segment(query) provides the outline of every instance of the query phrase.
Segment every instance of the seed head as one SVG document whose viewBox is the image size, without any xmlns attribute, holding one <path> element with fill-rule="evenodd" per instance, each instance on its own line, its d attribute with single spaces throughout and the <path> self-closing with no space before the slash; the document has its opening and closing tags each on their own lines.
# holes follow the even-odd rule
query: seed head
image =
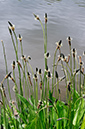
<svg viewBox="0 0 85 129">
<path fill-rule="evenodd" d="M 59 95 L 60 93 L 60 89 L 58 89 Z"/>
<path fill-rule="evenodd" d="M 12 68 L 14 71 L 15 67 L 15 61 L 13 61 Z"/>
<path fill-rule="evenodd" d="M 56 98 L 55 103 L 57 103 L 58 99 L 57 100 Z"/>
<path fill-rule="evenodd" d="M 71 43 L 72 39 L 69 35 L 67 38 L 69 45 L 70 47 L 71 45 Z"/>
<path fill-rule="evenodd" d="M 13 72 L 8 73 L 5 77 L 6 80 L 8 77 L 11 77 L 11 73 Z"/>
<path fill-rule="evenodd" d="M 82 67 L 82 73 L 84 73 L 84 67 Z"/>
<path fill-rule="evenodd" d="M 18 113 L 14 108 L 14 114 L 16 120 L 18 117 Z"/>
<path fill-rule="evenodd" d="M 62 45 L 62 40 L 59 41 L 54 44 L 58 44 L 57 45 L 56 49 L 60 49 Z"/>
<path fill-rule="evenodd" d="M 37 109 L 39 109 L 41 107 L 42 103 L 42 102 L 41 100 L 38 104 Z"/>
<path fill-rule="evenodd" d="M 60 58 L 63 62 L 65 59 L 65 57 L 63 53 L 60 53 Z"/>
<path fill-rule="evenodd" d="M 33 14 L 35 18 L 35 20 L 40 20 L 38 15 L 35 15 L 33 12 Z"/>
<path fill-rule="evenodd" d="M 12 32 L 10 28 L 8 27 L 10 34 L 11 36 L 12 34 Z"/>
<path fill-rule="evenodd" d="M 33 77 L 35 79 L 36 83 L 38 79 L 37 74 L 34 74 Z"/>
<path fill-rule="evenodd" d="M 18 38 L 20 42 L 22 41 L 22 37 L 19 33 L 19 37 Z"/>
<path fill-rule="evenodd" d="M 49 69 L 47 65 L 45 71 L 47 72 L 51 70 Z"/>
<path fill-rule="evenodd" d="M 74 75 L 78 74 L 80 70 L 81 69 L 78 69 L 74 71 L 73 74 Z"/>
<path fill-rule="evenodd" d="M 82 58 L 83 57 L 79 56 L 79 65 L 82 66 L 83 66 L 84 62 L 83 63 Z"/>
<path fill-rule="evenodd" d="M 30 73 L 28 71 L 27 73 L 30 85 L 32 86 L 31 78 L 30 77 Z"/>
<path fill-rule="evenodd" d="M 41 80 L 39 84 L 41 91 L 42 89 L 42 81 Z"/>
<path fill-rule="evenodd" d="M 13 25 L 9 20 L 8 22 L 10 26 L 9 27 L 13 32 L 15 29 L 15 25 Z"/>
<path fill-rule="evenodd" d="M 46 59 L 50 58 L 50 56 L 49 52 L 48 52 L 44 54 L 44 56 Z"/>
<path fill-rule="evenodd" d="M 28 55 L 27 59 L 31 60 L 31 57 L 29 56 Z"/>
<path fill-rule="evenodd" d="M 47 13 L 45 13 L 45 22 L 46 24 L 48 19 L 47 18 Z"/>
<path fill-rule="evenodd" d="M 52 74 L 50 72 L 49 70 L 46 76 L 49 80 L 50 79 L 52 78 Z"/>
<path fill-rule="evenodd" d="M 28 71 L 27 73 L 28 77 L 30 77 L 30 73 Z"/>
<path fill-rule="evenodd" d="M 40 76 L 43 72 L 40 68 L 38 73 Z"/>
<path fill-rule="evenodd" d="M 36 75 L 38 72 L 38 68 L 36 66 Z"/>
<path fill-rule="evenodd" d="M 67 86 L 69 93 L 71 91 L 70 84 L 71 86 L 71 82 L 69 82 Z"/>
<path fill-rule="evenodd" d="M 22 61 L 23 59 L 26 63 L 27 59 L 26 61 L 26 56 L 22 55 L 21 57 Z"/>
<path fill-rule="evenodd" d="M 66 63 L 68 63 L 70 59 L 70 55 L 68 53 L 68 59 L 67 57 Z"/>
<path fill-rule="evenodd" d="M 21 63 L 18 61 L 16 61 L 17 63 L 20 67 L 22 69 Z"/>
<path fill-rule="evenodd" d="M 59 72 L 55 71 L 55 77 L 58 78 L 58 73 Z"/>
<path fill-rule="evenodd" d="M 73 55 L 74 58 L 77 54 L 77 51 L 74 47 L 71 51 Z"/>
<path fill-rule="evenodd" d="M 0 105 L 3 105 L 3 103 L 0 99 Z"/>
</svg>

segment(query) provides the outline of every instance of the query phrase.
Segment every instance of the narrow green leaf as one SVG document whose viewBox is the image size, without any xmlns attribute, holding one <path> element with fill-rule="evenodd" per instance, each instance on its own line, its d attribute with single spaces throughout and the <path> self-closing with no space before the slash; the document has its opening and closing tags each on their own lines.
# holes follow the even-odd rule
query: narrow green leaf
<svg viewBox="0 0 85 129">
<path fill-rule="evenodd" d="M 85 116 L 84 114 L 83 123 L 82 121 L 81 129 L 85 129 Z"/>
</svg>

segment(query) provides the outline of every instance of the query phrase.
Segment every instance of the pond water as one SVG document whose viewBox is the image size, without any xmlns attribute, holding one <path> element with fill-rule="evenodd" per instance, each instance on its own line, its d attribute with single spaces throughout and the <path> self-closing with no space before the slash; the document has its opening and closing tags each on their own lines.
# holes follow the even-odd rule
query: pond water
<svg viewBox="0 0 85 129">
<path fill-rule="evenodd" d="M 38 67 L 44 69 L 44 51 L 43 36 L 41 27 L 39 22 L 34 20 L 34 18 L 33 13 L 38 14 L 40 18 L 43 24 L 44 24 L 44 14 L 47 13 L 48 15 L 48 28 L 47 26 L 48 32 L 48 50 L 50 53 L 51 57 L 49 60 L 49 67 L 52 67 L 52 64 L 55 47 L 55 42 L 60 40 L 61 38 L 63 41 L 63 46 L 62 51 L 66 56 L 68 53 L 68 44 L 66 40 L 67 36 L 71 36 L 73 39 L 72 43 L 72 47 L 77 49 L 78 53 L 78 55 L 82 55 L 82 54 L 85 49 L 85 0 L 68 0 L 70 1 L 64 0 L 15 0 L 0 0 L 0 39 L 4 41 L 5 46 L 6 50 L 6 54 L 8 62 L 8 68 L 10 72 L 12 70 L 11 65 L 12 61 L 15 60 L 15 57 L 11 40 L 8 29 L 8 21 L 10 21 L 14 24 L 16 29 L 15 30 L 17 34 L 21 34 L 23 38 L 23 41 L 24 55 L 29 55 L 33 58 L 32 59 L 31 63 L 33 68 Z M 1 42 L 0 44 L 0 81 L 2 80 L 5 75 L 5 67 L 3 54 Z M 21 56 L 19 52 L 19 59 L 20 57 Z"/>
</svg>

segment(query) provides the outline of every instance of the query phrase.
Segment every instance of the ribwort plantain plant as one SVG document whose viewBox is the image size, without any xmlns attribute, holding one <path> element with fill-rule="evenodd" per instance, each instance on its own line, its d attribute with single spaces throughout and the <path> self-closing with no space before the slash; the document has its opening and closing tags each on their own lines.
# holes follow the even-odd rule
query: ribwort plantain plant
<svg viewBox="0 0 85 129">
<path fill-rule="evenodd" d="M 67 38 L 69 46 L 69 54 L 66 58 L 65 53 L 63 53 L 63 48 L 61 52 L 62 40 L 60 40 L 55 44 L 57 45 L 54 54 L 53 62 L 52 67 L 52 73 L 48 65 L 48 61 L 50 56 L 50 54 L 47 49 L 47 23 L 48 19 L 47 17 L 47 13 L 45 13 L 45 28 L 43 25 L 41 21 L 39 16 L 35 14 L 33 14 L 36 20 L 40 22 L 42 28 L 44 40 L 44 58 L 45 64 L 44 69 L 46 69 L 42 72 L 41 68 L 34 68 L 37 70 L 33 71 L 33 70 L 30 62 L 31 58 L 30 56 L 26 57 L 24 54 L 23 47 L 22 37 L 19 33 L 18 39 L 15 31 L 15 27 L 12 23 L 8 21 L 9 25 L 9 27 L 8 27 L 12 41 L 16 57 L 15 62 L 13 59 L 12 68 L 12 72 L 8 71 L 7 63 L 5 49 L 3 41 L 1 41 L 2 43 L 3 50 L 6 68 L 6 75 L 2 81 L 1 80 L 0 89 L 1 96 L 0 101 L 1 111 L 0 118 L 1 116 L 0 122 L 1 128 L 12 129 L 38 129 L 36 128 L 43 129 L 84 129 L 85 127 L 85 75 L 83 62 L 81 56 L 79 56 L 79 65 L 78 63 L 78 59 L 76 51 L 76 49 L 72 48 L 71 44 L 72 38 L 70 38 L 70 36 Z M 60 84 L 65 80 L 65 84 L 64 88 L 66 89 L 66 100 L 62 102 L 61 94 L 62 96 L 62 88 L 60 88 Z M 8 78 L 10 78 L 14 85 L 13 89 L 15 93 L 15 100 L 13 100 L 11 92 L 10 93 L 11 87 Z M 8 87 L 8 92 L 10 100 L 9 102 L 3 85 L 6 78 L 8 81 L 7 83 Z M 17 83 L 16 72 L 16 62 L 17 64 L 19 76 L 19 84 Z M 62 68 L 63 75 L 61 78 L 58 70 L 58 67 Z M 22 61 L 23 62 L 19 61 L 19 57 L 18 52 L 20 47 L 21 51 L 21 55 Z M 58 53 L 56 52 L 59 51 L 59 55 L 57 59 L 57 57 Z M 12 74 L 13 72 L 13 76 L 12 78 Z M 19 44 L 18 42 L 19 39 Z M 79 82 L 78 80 L 79 77 Z"/>
</svg>

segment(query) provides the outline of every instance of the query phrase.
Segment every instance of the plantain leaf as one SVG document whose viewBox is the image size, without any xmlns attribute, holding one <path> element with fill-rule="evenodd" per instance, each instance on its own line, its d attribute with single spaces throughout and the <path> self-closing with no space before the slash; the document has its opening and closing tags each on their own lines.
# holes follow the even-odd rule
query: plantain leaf
<svg viewBox="0 0 85 129">
<path fill-rule="evenodd" d="M 76 106 L 78 107 L 75 113 L 73 121 L 73 125 L 78 125 L 79 124 L 81 119 L 82 119 L 82 118 L 84 114 L 85 110 L 84 106 L 85 108 L 85 103 L 83 99 L 82 99 L 79 104 L 79 105 Z"/>
<path fill-rule="evenodd" d="M 85 129 L 85 116 L 84 114 L 83 123 L 82 121 L 81 129 Z"/>
</svg>

